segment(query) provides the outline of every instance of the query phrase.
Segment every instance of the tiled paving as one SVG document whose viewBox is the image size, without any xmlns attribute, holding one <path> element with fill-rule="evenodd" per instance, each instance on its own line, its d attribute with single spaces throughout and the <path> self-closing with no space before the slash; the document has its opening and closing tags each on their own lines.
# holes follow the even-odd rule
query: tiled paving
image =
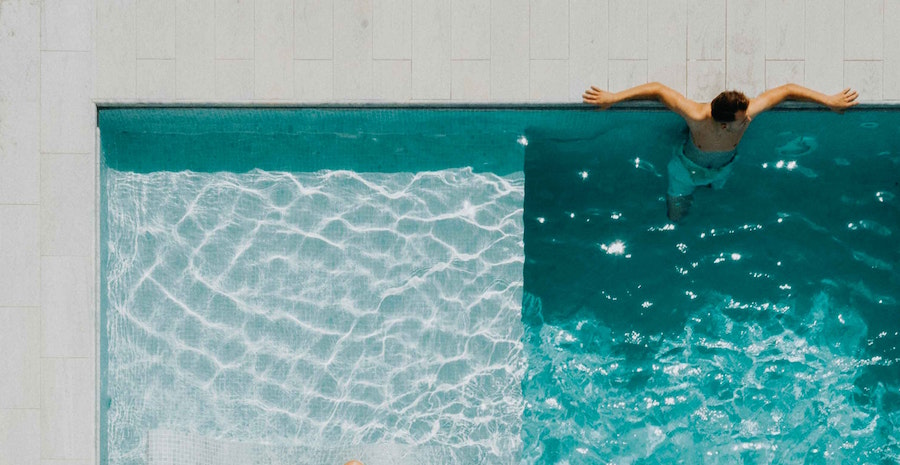
<svg viewBox="0 0 900 465">
<path fill-rule="evenodd" d="M 752 95 L 787 82 L 798 82 L 829 93 L 848 85 L 859 89 L 863 101 L 900 101 L 900 0 L 174 0 L 5 0 L 0 3 L 0 215 L 0 447 L 0 464 L 96 464 L 96 234 L 96 172 L 94 101 L 213 102 L 579 102 L 582 90 L 591 83 L 614 91 L 655 79 L 695 99 L 706 101 L 725 87 L 740 89 Z"/>
</svg>

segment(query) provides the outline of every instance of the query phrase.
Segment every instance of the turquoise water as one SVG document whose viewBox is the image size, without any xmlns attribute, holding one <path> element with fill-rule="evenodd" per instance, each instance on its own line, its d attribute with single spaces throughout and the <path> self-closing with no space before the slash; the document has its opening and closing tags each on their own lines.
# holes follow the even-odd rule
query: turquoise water
<svg viewBox="0 0 900 465">
<path fill-rule="evenodd" d="M 734 174 L 722 191 L 699 190 L 690 217 L 676 226 L 664 218 L 665 163 L 684 136 L 678 117 L 651 109 L 607 112 L 533 109 L 520 110 L 382 109 L 240 110 L 101 110 L 103 295 L 101 457 L 111 464 L 197 463 L 196 451 L 227 450 L 218 460 L 252 452 L 254 463 L 341 463 L 355 457 L 368 463 L 892 463 L 900 460 L 900 414 L 898 230 L 900 223 L 900 114 L 873 110 L 838 115 L 812 111 L 772 112 L 757 118 L 745 137 Z"/>
<path fill-rule="evenodd" d="M 523 388 L 526 405 L 523 429 L 526 463 L 896 463 L 900 458 L 900 369 L 897 364 L 900 321 L 897 232 L 900 221 L 898 202 L 900 121 L 895 114 L 855 113 L 844 115 L 784 112 L 761 116 L 747 132 L 734 174 L 722 191 L 698 190 L 691 215 L 674 228 L 664 217 L 666 145 L 636 136 L 642 129 L 617 127 L 588 140 L 531 137 L 526 161 L 524 303 L 527 367 Z"/>
</svg>

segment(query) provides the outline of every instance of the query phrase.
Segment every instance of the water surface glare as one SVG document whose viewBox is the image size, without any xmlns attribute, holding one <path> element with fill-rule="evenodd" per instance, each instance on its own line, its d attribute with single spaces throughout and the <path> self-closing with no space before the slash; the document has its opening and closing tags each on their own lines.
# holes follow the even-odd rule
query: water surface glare
<svg viewBox="0 0 900 465">
<path fill-rule="evenodd" d="M 634 134 L 621 144 L 599 132 L 594 139 L 564 137 L 552 132 L 530 136 L 526 163 L 524 301 L 526 372 L 523 387 L 526 406 L 523 426 L 524 462 L 545 464 L 800 463 L 900 463 L 900 250 L 895 242 L 900 229 L 900 158 L 884 149 L 900 145 L 900 118 L 887 116 L 870 128 L 885 131 L 866 140 L 851 139 L 857 121 L 874 117 L 862 113 L 847 121 L 834 116 L 795 114 L 797 122 L 779 114 L 756 121 L 741 144 L 732 175 L 722 190 L 697 188 L 691 213 L 676 226 L 665 217 L 666 162 L 674 145 L 648 142 Z M 645 128 L 614 128 L 635 134 Z M 648 129 L 644 138 L 663 137 Z"/>
</svg>

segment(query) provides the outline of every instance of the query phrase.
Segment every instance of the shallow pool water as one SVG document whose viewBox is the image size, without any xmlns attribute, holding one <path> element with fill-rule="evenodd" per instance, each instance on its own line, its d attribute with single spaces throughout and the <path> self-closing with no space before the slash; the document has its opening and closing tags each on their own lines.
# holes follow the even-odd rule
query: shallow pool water
<svg viewBox="0 0 900 465">
<path fill-rule="evenodd" d="M 508 451 L 520 449 L 521 373 L 522 176 L 500 177 L 464 169 L 412 174 L 358 173 L 337 170 L 303 174 L 254 171 L 245 174 L 174 172 L 140 174 L 111 171 L 107 174 L 109 238 L 109 345 L 108 396 L 112 463 L 143 463 L 148 428 L 181 431 L 252 443 L 352 444 L 387 443 L 422 445 L 430 456 L 458 462 L 509 460 Z M 286 456 L 276 458 L 281 463 L 302 458 Z"/>
</svg>

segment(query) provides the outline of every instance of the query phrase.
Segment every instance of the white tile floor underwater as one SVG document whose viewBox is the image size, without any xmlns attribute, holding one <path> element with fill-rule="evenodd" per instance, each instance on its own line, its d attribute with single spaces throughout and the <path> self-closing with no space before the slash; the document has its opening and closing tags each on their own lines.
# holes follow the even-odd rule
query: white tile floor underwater
<svg viewBox="0 0 900 465">
<path fill-rule="evenodd" d="M 656 79 L 697 100 L 709 99 L 724 88 L 738 88 L 751 95 L 792 80 L 829 93 L 853 85 L 868 102 L 900 102 L 900 0 L 43 0 L 2 0 L 0 8 L 0 464 L 96 464 L 96 366 L 97 268 L 95 102 L 196 102 L 576 102 L 589 83 L 615 90 Z"/>
</svg>

